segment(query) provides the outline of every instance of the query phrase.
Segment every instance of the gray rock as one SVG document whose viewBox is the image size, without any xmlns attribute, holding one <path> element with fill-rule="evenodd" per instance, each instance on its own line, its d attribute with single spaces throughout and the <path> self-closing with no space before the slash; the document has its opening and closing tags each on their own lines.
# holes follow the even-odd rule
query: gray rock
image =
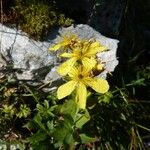
<svg viewBox="0 0 150 150">
<path fill-rule="evenodd" d="M 48 48 L 58 42 L 61 38 L 61 34 L 70 33 L 79 35 L 80 38 L 87 39 L 94 39 L 100 42 L 104 45 L 109 48 L 109 51 L 98 54 L 98 58 L 105 62 L 106 62 L 105 68 L 106 68 L 104 72 L 99 76 L 106 78 L 106 74 L 113 71 L 118 62 L 116 58 L 116 53 L 118 40 L 108 38 L 102 35 L 89 26 L 81 24 L 74 26 L 73 25 L 67 28 L 60 28 L 56 31 L 55 29 L 52 34 L 50 34 L 48 39 L 43 42 L 33 40 L 28 38 L 26 34 L 19 30 L 6 27 L 7 26 L 0 25 L 0 47 L 1 45 L 0 54 L 1 54 L 0 61 L 0 72 L 6 75 L 6 71 L 10 73 L 7 75 L 12 75 L 16 77 L 16 79 L 21 81 L 24 80 L 33 85 L 38 85 L 42 83 L 46 84 L 51 81 L 53 83 L 50 89 L 55 89 L 55 85 L 57 88 L 58 80 L 62 78 L 56 73 L 56 67 L 60 64 L 60 60 L 56 56 L 56 52 L 49 52 Z M 56 80 L 56 84 L 54 84 Z"/>
<path fill-rule="evenodd" d="M 118 40 L 109 38 L 102 35 L 98 32 L 96 31 L 91 27 L 87 25 L 80 24 L 80 25 L 75 26 L 71 26 L 67 28 L 64 28 L 60 29 L 59 33 L 61 34 L 65 34 L 70 33 L 76 34 L 82 39 L 92 39 L 98 41 L 103 45 L 107 47 L 110 50 L 100 53 L 97 54 L 98 58 L 99 59 L 103 62 L 105 62 L 105 70 L 98 76 L 101 77 L 106 78 L 107 74 L 108 73 L 113 72 L 115 68 L 118 64 L 117 56 L 116 55 L 118 44 L 119 41 Z M 52 42 L 57 43 L 60 39 L 61 41 L 61 36 L 59 36 Z"/>
<path fill-rule="evenodd" d="M 28 38 L 26 34 L 18 30 L 9 28 L 5 26 L 0 25 L 0 36 L 1 40 L 0 43 L 1 47 L 1 51 L 0 52 L 3 57 L 7 63 L 7 65 L 10 65 L 15 72 L 14 73 L 18 80 L 35 80 L 39 77 L 44 80 L 45 73 L 46 75 L 55 64 L 56 57 L 48 51 L 48 48 L 50 44 L 50 42 L 38 42 Z M 5 64 L 0 61 L 0 66 L 6 66 L 6 62 Z"/>
</svg>

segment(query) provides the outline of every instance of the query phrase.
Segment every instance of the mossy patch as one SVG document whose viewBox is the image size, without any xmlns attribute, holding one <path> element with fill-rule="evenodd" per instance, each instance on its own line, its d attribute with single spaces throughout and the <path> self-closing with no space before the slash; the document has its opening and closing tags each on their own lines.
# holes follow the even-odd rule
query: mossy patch
<svg viewBox="0 0 150 150">
<path fill-rule="evenodd" d="M 35 1 L 35 0 L 28 1 L 16 0 L 15 5 L 13 8 L 14 10 L 18 15 L 18 17 L 17 18 L 20 29 L 29 34 L 30 37 L 35 39 L 37 40 L 41 40 L 45 37 L 52 27 L 59 26 L 69 26 L 72 24 L 73 20 L 65 17 L 65 15 L 59 12 L 59 11 L 56 7 L 54 1 L 50 0 L 51 1 L 39 0 Z"/>
</svg>

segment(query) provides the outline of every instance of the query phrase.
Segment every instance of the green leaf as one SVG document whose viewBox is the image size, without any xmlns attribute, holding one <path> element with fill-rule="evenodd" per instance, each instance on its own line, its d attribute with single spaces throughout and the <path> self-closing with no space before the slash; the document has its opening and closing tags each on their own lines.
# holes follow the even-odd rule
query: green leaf
<svg viewBox="0 0 150 150">
<path fill-rule="evenodd" d="M 48 129 L 51 135 L 52 132 L 54 132 L 54 125 L 53 121 L 48 121 L 47 124 Z"/>
<path fill-rule="evenodd" d="M 44 107 L 48 109 L 49 107 L 49 102 L 46 100 L 45 99 L 43 105 L 46 106 Z"/>
<path fill-rule="evenodd" d="M 66 135 L 63 142 L 65 145 L 72 145 L 74 142 L 73 134 L 71 133 L 70 133 L 66 134 Z"/>
<path fill-rule="evenodd" d="M 34 121 L 38 124 L 41 129 L 46 130 L 45 127 L 42 122 L 42 117 L 40 115 L 36 115 L 34 118 Z"/>
<path fill-rule="evenodd" d="M 121 119 L 125 121 L 127 120 L 125 115 L 122 113 L 121 112 L 120 117 Z"/>
<path fill-rule="evenodd" d="M 65 125 L 63 124 L 61 124 L 57 127 L 56 128 L 53 135 L 54 135 L 54 138 L 59 141 L 64 141 L 65 138 L 67 134 L 71 132 L 71 126 L 70 125 L 66 123 Z M 70 127 L 69 128 L 69 126 L 70 126 Z"/>
<path fill-rule="evenodd" d="M 99 102 L 109 103 L 111 100 L 113 96 L 111 92 L 108 92 L 99 97 Z"/>
<path fill-rule="evenodd" d="M 25 119 L 29 114 L 30 116 L 31 111 L 29 107 L 28 108 L 26 104 L 21 104 L 20 107 L 20 111 L 15 115 L 20 118 L 24 117 Z"/>
<path fill-rule="evenodd" d="M 90 137 L 84 134 L 80 134 L 80 136 L 82 144 L 88 143 L 95 142 L 98 140 L 95 138 Z"/>
<path fill-rule="evenodd" d="M 62 114 L 66 114 L 70 115 L 73 119 L 75 119 L 77 111 L 77 107 L 78 108 L 75 102 L 73 101 L 75 100 L 69 100 L 65 102 L 60 108 L 60 113 Z"/>
<path fill-rule="evenodd" d="M 44 144 L 46 143 L 37 143 L 39 144 L 32 145 L 32 148 L 35 150 L 47 150 L 47 145 Z"/>
<path fill-rule="evenodd" d="M 42 131 L 38 131 L 38 132 L 32 135 L 32 136 L 26 139 L 32 144 L 37 144 L 40 142 L 38 141 L 43 141 L 47 138 L 47 134 L 46 133 Z"/>
<path fill-rule="evenodd" d="M 90 116 L 87 110 L 86 110 L 84 114 L 77 114 L 79 115 L 76 122 L 76 127 L 78 128 L 82 128 L 82 126 L 90 120 Z"/>
<path fill-rule="evenodd" d="M 30 121 L 28 122 L 24 125 L 23 126 L 23 127 L 28 129 L 29 130 L 38 128 L 37 127 L 37 126 L 34 121 Z"/>
<path fill-rule="evenodd" d="M 65 144 L 72 144 L 74 140 L 73 139 L 73 122 L 65 116 L 65 118 L 63 118 L 64 120 L 60 122 L 59 123 L 57 127 L 56 127 L 54 132 L 53 135 L 55 139 L 56 140 Z"/>
<path fill-rule="evenodd" d="M 125 85 L 128 86 L 142 86 L 140 85 L 146 86 L 145 83 L 145 79 L 143 78 L 135 80 L 134 80 L 130 83 Z"/>
<path fill-rule="evenodd" d="M 49 116 L 54 117 L 55 115 L 51 112 L 54 111 L 57 106 L 58 105 L 52 106 L 50 108 L 49 103 L 47 100 L 43 100 L 45 101 L 41 104 L 37 104 L 36 107 L 36 109 L 40 115 L 46 117 L 51 117 Z"/>
</svg>

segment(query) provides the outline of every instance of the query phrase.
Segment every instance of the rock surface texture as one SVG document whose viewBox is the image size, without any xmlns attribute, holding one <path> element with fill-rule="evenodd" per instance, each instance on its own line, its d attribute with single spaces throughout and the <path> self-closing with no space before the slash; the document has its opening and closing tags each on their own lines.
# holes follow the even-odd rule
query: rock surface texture
<svg viewBox="0 0 150 150">
<path fill-rule="evenodd" d="M 58 80 L 62 78 L 56 73 L 56 67 L 60 64 L 60 60 L 56 56 L 56 52 L 49 52 L 48 48 L 58 42 L 62 38 L 61 35 L 64 34 L 75 34 L 84 39 L 93 39 L 100 42 L 104 46 L 108 47 L 109 51 L 104 52 L 100 54 L 97 54 L 98 58 L 102 61 L 106 63 L 105 67 L 105 71 L 104 71 L 99 75 L 105 79 L 108 72 L 112 72 L 118 63 L 116 56 L 116 52 L 118 45 L 119 41 L 114 39 L 108 38 L 102 35 L 89 26 L 81 24 L 74 26 L 73 25 L 67 28 L 59 28 L 58 30 L 54 30 L 45 41 L 42 42 L 29 39 L 27 35 L 19 30 L 6 27 L 7 26 L 0 25 L 0 77 L 4 76 L 3 75 L 16 77 L 15 78 L 20 81 L 26 81 L 33 85 L 38 85 L 47 83 L 51 81 L 54 83 L 59 81 Z M 58 84 L 52 84 L 50 88 L 54 88 Z"/>
</svg>

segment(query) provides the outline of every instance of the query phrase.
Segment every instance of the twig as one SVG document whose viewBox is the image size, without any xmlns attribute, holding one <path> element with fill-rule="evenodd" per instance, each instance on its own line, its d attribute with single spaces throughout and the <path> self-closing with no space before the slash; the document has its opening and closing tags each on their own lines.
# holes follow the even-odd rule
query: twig
<svg viewBox="0 0 150 150">
<path fill-rule="evenodd" d="M 51 86 L 52 81 L 49 81 L 49 82 L 42 85 L 37 89 L 39 90 L 46 86 L 50 84 Z"/>
</svg>

